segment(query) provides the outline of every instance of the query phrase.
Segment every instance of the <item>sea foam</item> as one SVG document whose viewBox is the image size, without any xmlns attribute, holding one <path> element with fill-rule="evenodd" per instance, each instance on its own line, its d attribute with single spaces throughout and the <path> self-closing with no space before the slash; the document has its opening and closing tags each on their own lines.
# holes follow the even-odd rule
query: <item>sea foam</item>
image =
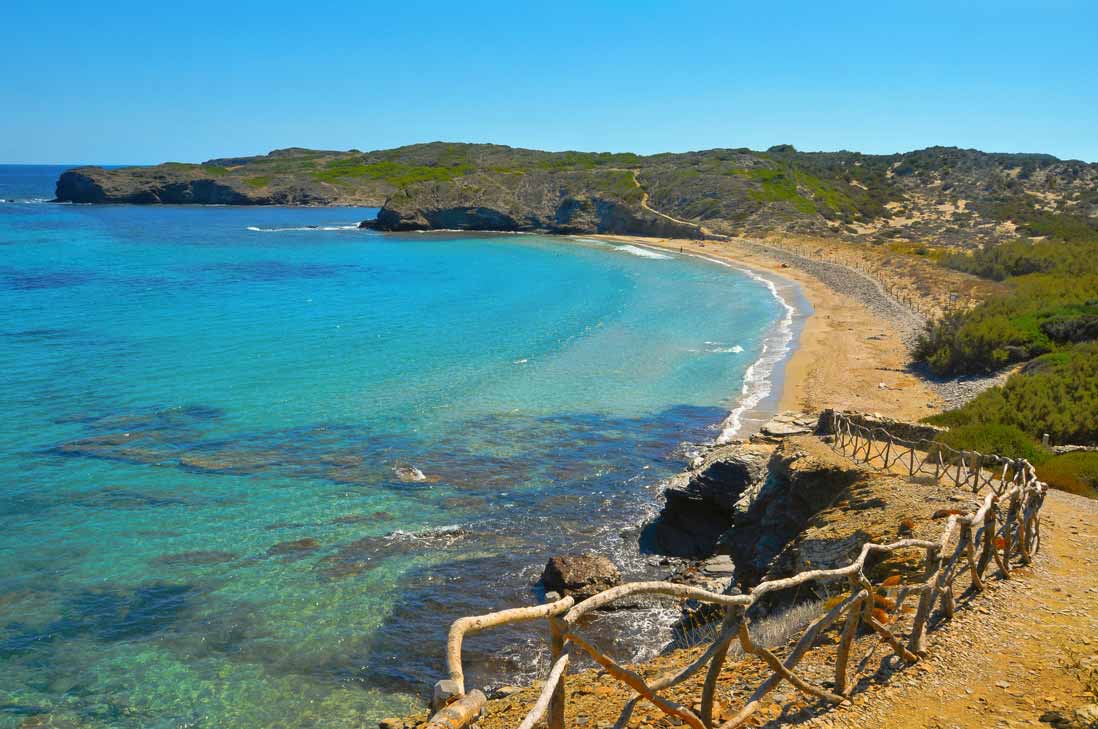
<svg viewBox="0 0 1098 729">
<path fill-rule="evenodd" d="M 763 342 L 759 357 L 745 372 L 739 402 L 720 425 L 720 432 L 714 443 L 719 445 L 731 442 L 743 427 L 743 416 L 770 395 L 773 389 L 772 379 L 775 368 L 790 352 L 794 336 L 793 323 L 795 308 L 782 296 L 773 280 L 754 271 L 719 259 L 693 254 L 697 257 L 713 263 L 738 270 L 753 279 L 765 285 L 784 310 L 783 317 Z"/>
<path fill-rule="evenodd" d="M 313 231 L 328 232 L 335 231 L 356 230 L 360 228 L 357 224 L 352 224 L 348 225 L 301 226 L 285 227 L 277 227 L 267 228 L 256 226 L 247 226 L 247 230 L 254 232 L 267 232 L 271 233 L 301 231 Z"/>
</svg>

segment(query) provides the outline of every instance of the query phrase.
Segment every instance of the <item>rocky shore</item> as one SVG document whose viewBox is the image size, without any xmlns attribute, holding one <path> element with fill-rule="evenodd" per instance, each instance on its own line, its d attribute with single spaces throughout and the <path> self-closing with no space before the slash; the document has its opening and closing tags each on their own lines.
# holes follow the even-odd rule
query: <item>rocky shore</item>
<svg viewBox="0 0 1098 729">
<path fill-rule="evenodd" d="M 669 579 L 729 595 L 812 569 L 832 569 L 851 563 L 866 542 L 888 543 L 902 538 L 938 539 L 945 515 L 977 509 L 976 496 L 931 481 L 914 488 L 910 480 L 853 463 L 829 446 L 832 412 L 818 414 L 782 413 L 746 441 L 711 447 L 694 459 L 689 468 L 667 483 L 662 511 L 643 529 L 641 544 L 676 567 Z M 751 608 L 752 631 L 768 648 L 779 648 L 814 618 L 830 595 L 810 583 L 794 591 L 779 592 Z M 610 728 L 627 694 L 604 671 L 586 670 L 569 679 L 569 710 L 577 726 Z M 546 587 L 581 599 L 618 583 L 617 569 L 604 558 L 590 555 L 553 558 L 541 578 Z M 632 669 L 652 677 L 674 670 L 695 658 L 711 635 L 719 612 L 686 602 L 675 640 L 660 657 Z M 490 693 L 489 709 L 478 725 L 482 729 L 516 725 L 536 696 L 536 688 L 503 687 Z M 897 553 L 866 566 L 873 581 L 897 575 L 912 581 L 922 575 L 925 566 L 916 554 Z M 756 725 L 799 711 L 803 719 L 823 718 L 822 708 L 794 692 L 778 692 Z M 933 438 L 939 428 L 866 414 L 846 414 L 867 427 L 883 427 L 903 438 Z M 734 681 L 733 693 L 746 692 L 764 676 L 765 667 L 734 655 L 721 677 Z M 427 713 L 380 723 L 387 729 L 423 727 Z M 658 712 L 644 711 L 628 724 L 634 726 L 666 725 Z M 886 684 L 900 667 L 884 664 L 874 679 Z M 697 685 L 674 690 L 671 697 L 697 695 Z M 872 654 L 875 639 L 866 635 L 864 650 Z M 810 661 L 804 672 L 826 670 Z M 715 714 L 727 719 L 723 706 Z"/>
</svg>

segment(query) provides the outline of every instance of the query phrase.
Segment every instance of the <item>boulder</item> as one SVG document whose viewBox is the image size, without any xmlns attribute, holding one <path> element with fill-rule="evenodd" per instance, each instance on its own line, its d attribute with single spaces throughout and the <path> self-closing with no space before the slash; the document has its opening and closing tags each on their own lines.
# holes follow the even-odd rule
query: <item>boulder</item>
<svg viewBox="0 0 1098 729">
<path fill-rule="evenodd" d="M 548 561 L 541 577 L 541 583 L 546 591 L 554 591 L 566 596 L 571 595 L 578 601 L 620 584 L 621 576 L 617 567 L 606 557 L 594 554 L 554 556 Z"/>
<path fill-rule="evenodd" d="M 783 412 L 764 424 L 760 429 L 761 435 L 777 438 L 781 438 L 793 435 L 811 434 L 817 425 L 817 417 L 793 412 Z"/>
<path fill-rule="evenodd" d="M 1073 711 L 1073 722 L 1072 726 L 1081 729 L 1092 729 L 1098 726 L 1098 704 L 1090 703 L 1077 708 Z"/>
<path fill-rule="evenodd" d="M 792 436 L 784 439 L 774 452 L 768 465 L 768 477 L 760 481 L 755 488 L 746 491 L 733 512 L 733 522 L 718 539 L 716 551 L 730 554 L 736 567 L 736 581 L 741 585 L 753 586 L 766 574 L 769 564 L 806 526 L 817 513 L 831 504 L 840 493 L 867 475 L 866 471 L 837 454 L 817 439 L 804 436 Z"/>
<path fill-rule="evenodd" d="M 644 528 L 641 541 L 649 548 L 666 555 L 697 558 L 711 555 L 716 547 L 718 539 L 733 523 L 736 510 L 743 507 L 742 501 L 746 493 L 754 492 L 765 477 L 770 448 L 754 444 L 739 444 L 710 451 L 697 468 L 676 481 L 664 492 L 665 504 L 658 517 Z"/>
</svg>

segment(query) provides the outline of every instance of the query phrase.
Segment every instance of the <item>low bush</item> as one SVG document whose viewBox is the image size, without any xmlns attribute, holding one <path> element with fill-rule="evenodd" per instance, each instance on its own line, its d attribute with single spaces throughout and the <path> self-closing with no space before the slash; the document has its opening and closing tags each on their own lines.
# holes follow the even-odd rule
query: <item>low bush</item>
<svg viewBox="0 0 1098 729">
<path fill-rule="evenodd" d="M 1010 364 L 1027 360 L 1056 349 L 1062 344 L 1087 338 L 1090 331 L 1089 318 L 1098 314 L 1098 274 L 1072 276 L 1057 274 L 1032 274 L 1009 280 L 1007 292 L 991 298 L 970 310 L 952 312 L 935 321 L 929 323 L 917 342 L 914 355 L 917 360 L 926 362 L 933 372 L 943 375 L 957 375 L 971 373 L 990 373 Z M 1098 247 L 1092 256 L 1098 257 Z"/>
<path fill-rule="evenodd" d="M 991 454 L 1014 458 L 1023 458 L 1034 464 L 1044 462 L 1049 456 L 1033 438 L 1015 426 L 992 423 L 964 425 L 950 430 L 937 437 L 938 441 L 957 450 L 976 451 L 983 454 Z"/>
<path fill-rule="evenodd" d="M 1038 358 L 1007 380 L 1003 386 L 991 388 L 960 408 L 927 418 L 928 422 L 956 429 L 966 426 L 1006 425 L 1014 427 L 1035 441 L 1047 433 L 1055 444 L 1088 445 L 1098 443 L 1098 343 L 1089 342 Z"/>
<path fill-rule="evenodd" d="M 1049 239 L 1036 242 L 1023 239 L 984 248 L 975 252 L 945 255 L 940 261 L 945 266 L 979 276 L 1007 282 L 1007 290 L 969 310 L 952 312 L 929 324 L 917 344 L 915 356 L 937 374 L 950 375 L 991 372 L 1015 362 L 1023 361 L 1071 343 L 1096 339 L 1098 335 L 1098 229 L 1088 224 L 1056 229 L 1058 234 Z"/>
<path fill-rule="evenodd" d="M 1098 498 L 1098 452 L 1079 451 L 1052 457 L 1037 467 L 1038 476 L 1052 487 L 1089 498 Z"/>
</svg>

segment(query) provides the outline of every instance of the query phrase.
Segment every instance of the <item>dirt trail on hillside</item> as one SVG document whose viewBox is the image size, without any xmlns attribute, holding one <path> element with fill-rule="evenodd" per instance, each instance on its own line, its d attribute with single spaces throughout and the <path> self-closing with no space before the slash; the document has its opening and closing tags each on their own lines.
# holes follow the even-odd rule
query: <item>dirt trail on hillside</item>
<svg viewBox="0 0 1098 729">
<path fill-rule="evenodd" d="M 1043 508 L 1042 550 L 1032 567 L 1016 570 L 1016 578 L 998 582 L 931 637 L 931 657 L 856 697 L 852 706 L 832 710 L 799 725 L 809 727 L 875 727 L 905 729 L 918 727 L 963 728 L 1050 726 L 1039 719 L 1053 711 L 1069 717 L 1074 709 L 1088 701 L 1082 686 L 1065 664 L 1098 654 L 1098 502 L 1052 490 Z"/>
</svg>

